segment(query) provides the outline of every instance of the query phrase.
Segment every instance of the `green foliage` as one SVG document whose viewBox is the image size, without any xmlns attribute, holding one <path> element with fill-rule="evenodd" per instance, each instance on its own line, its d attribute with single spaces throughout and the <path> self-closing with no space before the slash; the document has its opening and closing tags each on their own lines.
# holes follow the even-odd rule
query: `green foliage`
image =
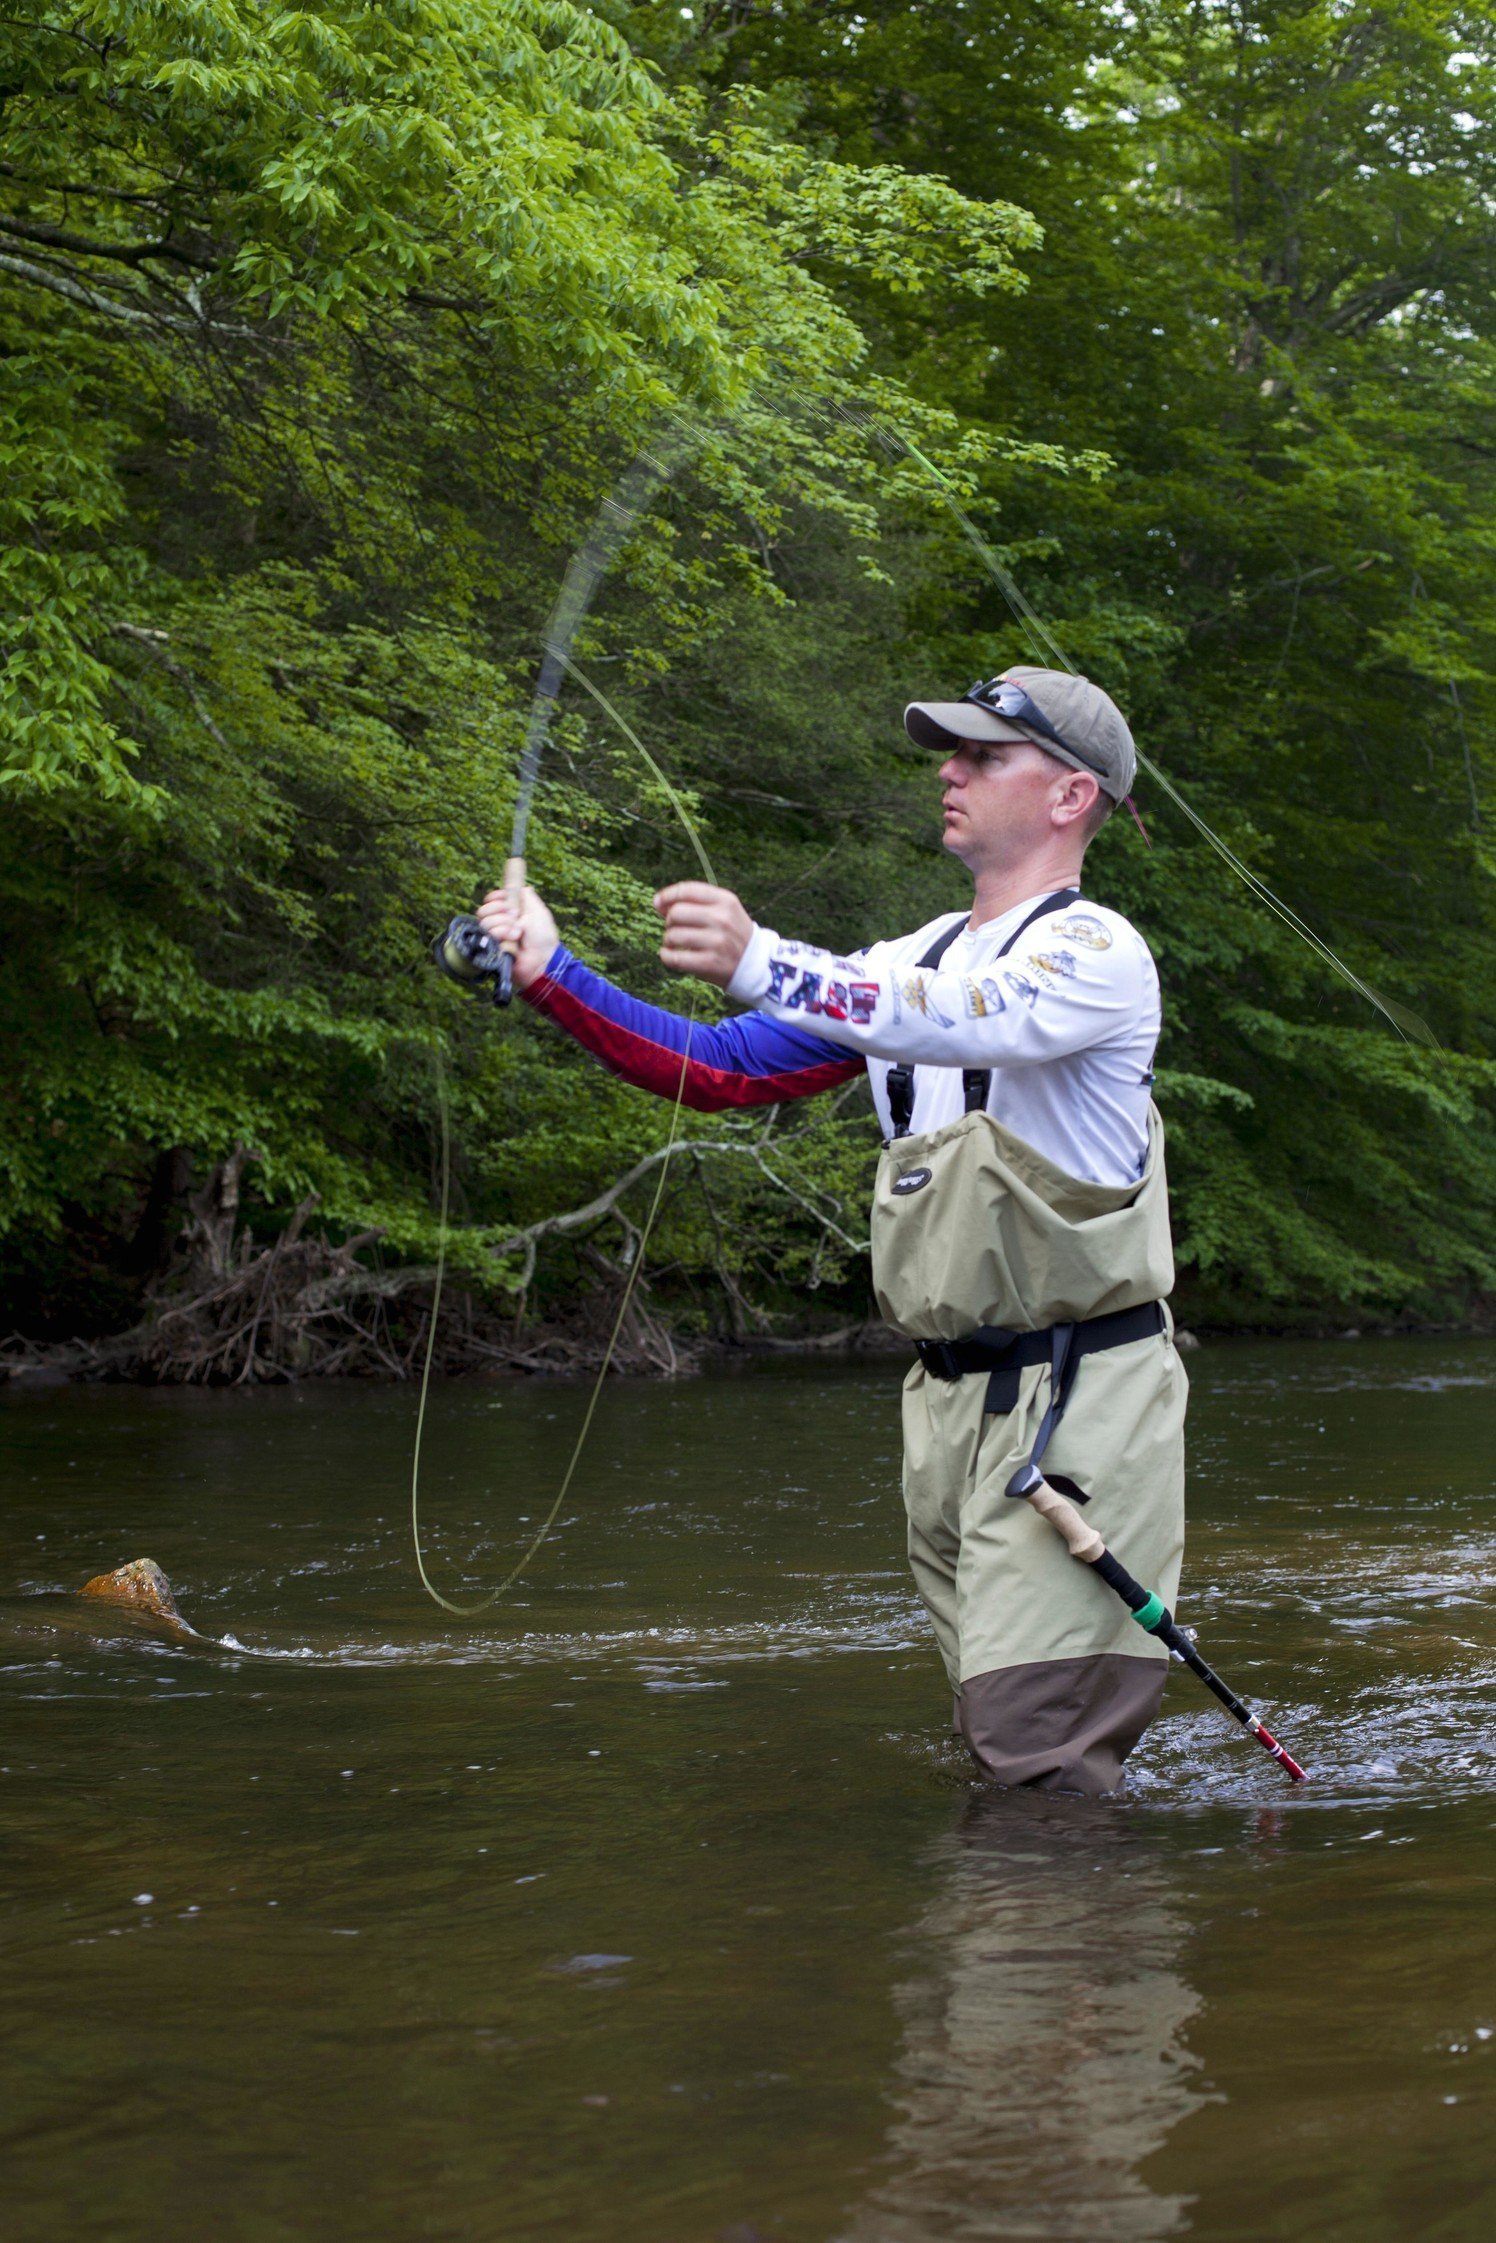
<svg viewBox="0 0 1496 2243">
<path fill-rule="evenodd" d="M 11 1321 L 36 1329 L 121 1320 L 170 1237 L 170 1191 L 242 1142 L 256 1147 L 254 1220 L 271 1229 L 313 1191 L 335 1233 L 380 1227 L 389 1257 L 428 1258 L 435 1240 L 438 1048 L 451 1089 L 460 1269 L 501 1294 L 524 1279 L 549 1306 L 607 1278 L 616 1225 L 527 1261 L 504 1241 L 601 1190 L 664 1138 L 666 1110 L 620 1087 L 518 1008 L 502 1025 L 434 979 L 424 944 L 502 861 L 538 637 L 571 551 L 640 442 L 683 431 L 683 464 L 612 572 L 582 654 L 687 794 L 720 870 L 775 924 L 847 943 L 959 901 L 896 721 L 901 701 L 1030 652 L 918 462 L 878 439 L 894 426 L 933 458 L 1066 645 L 1132 712 L 1140 740 L 1233 846 L 1376 986 L 1433 1022 L 1442 1052 L 1400 1046 L 1144 787 L 1154 851 L 1110 828 L 1096 851 L 1098 891 L 1139 917 L 1161 958 L 1170 1020 L 1162 1074 L 1188 1312 L 1230 1319 L 1465 1313 L 1496 1282 L 1491 1131 L 1493 589 L 1492 33 L 1482 11 L 1415 0 L 1226 4 L 897 6 L 591 10 L 559 0 L 387 0 L 280 10 L 225 0 L 98 0 L 14 9 L 0 29 L 0 590 L 8 620 L 0 672 L 0 1015 L 8 1040 L 0 1209 Z M 658 1281 L 684 1319 L 740 1325 L 816 1290 L 855 1315 L 871 1138 L 861 1094 L 775 1123 L 692 1120 L 658 1237 Z M 651 941 L 650 890 L 689 863 L 682 831 L 635 754 L 575 695 L 552 742 L 532 832 L 531 870 L 583 954 L 667 1002 Z"/>
<path fill-rule="evenodd" d="M 1221 835 L 1375 987 L 1433 1022 L 1443 1053 L 1403 1048 L 1232 876 L 1144 780 L 1140 792 L 1156 848 L 1144 855 L 1119 820 L 1093 853 L 1096 890 L 1137 915 L 1161 957 L 1168 1020 L 1161 1081 L 1189 1312 L 1272 1322 L 1302 1314 L 1466 1312 L 1492 1286 L 1496 1205 L 1489 1095 L 1493 992 L 1490 801 L 1496 651 L 1492 469 L 1496 53 L 1488 11 L 1425 0 L 1150 1 L 1136 10 L 989 0 L 954 12 L 869 4 L 853 26 L 811 5 L 707 14 L 668 60 L 722 88 L 772 81 L 806 141 L 839 160 L 937 169 L 966 194 L 1001 183 L 1044 227 L 1019 301 L 914 303 L 858 288 L 849 300 L 903 378 L 962 419 L 970 508 L 1069 653 L 1128 708 L 1141 743 Z M 907 587 L 899 675 L 963 678 L 1035 651 L 926 495 L 938 542 Z M 1040 476 L 1001 447 L 1044 436 L 1076 463 L 1104 455 L 1109 474 Z"/>
</svg>

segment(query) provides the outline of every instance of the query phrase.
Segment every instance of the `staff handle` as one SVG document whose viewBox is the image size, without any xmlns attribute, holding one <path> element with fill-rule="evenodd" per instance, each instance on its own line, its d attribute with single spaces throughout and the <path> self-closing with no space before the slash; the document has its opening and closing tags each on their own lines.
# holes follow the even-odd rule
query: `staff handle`
<svg viewBox="0 0 1496 2243">
<path fill-rule="evenodd" d="M 1307 1780 L 1305 1771 L 1247 1704 L 1215 1673 L 1156 1593 L 1147 1592 L 1107 1550 L 1102 1538 L 1086 1521 L 1077 1507 L 1034 1471 L 1034 1484 L 1012 1488 L 1055 1528 L 1074 1557 L 1094 1567 L 1129 1607 L 1134 1619 L 1197 1675 L 1228 1711 L 1284 1769 L 1294 1783 Z"/>
<path fill-rule="evenodd" d="M 1041 1478 L 1036 1487 L 1026 1492 L 1026 1501 L 1059 1532 L 1073 1557 L 1093 1565 L 1105 1552 L 1104 1539 L 1088 1524 L 1075 1504 Z"/>
</svg>

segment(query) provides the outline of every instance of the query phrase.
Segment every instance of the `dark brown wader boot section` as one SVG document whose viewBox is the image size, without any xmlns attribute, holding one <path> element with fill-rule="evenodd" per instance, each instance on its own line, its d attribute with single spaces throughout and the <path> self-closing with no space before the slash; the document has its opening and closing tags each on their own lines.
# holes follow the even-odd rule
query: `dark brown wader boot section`
<svg viewBox="0 0 1496 2243">
<path fill-rule="evenodd" d="M 1120 1784 L 1124 1762 L 1159 1710 L 1167 1672 L 1163 1662 L 1113 1655 L 1042 1661 L 1000 1669 L 966 1680 L 960 1691 L 961 1732 L 983 1776 L 994 1782 L 1092 1794 L 1111 1792 Z"/>
</svg>

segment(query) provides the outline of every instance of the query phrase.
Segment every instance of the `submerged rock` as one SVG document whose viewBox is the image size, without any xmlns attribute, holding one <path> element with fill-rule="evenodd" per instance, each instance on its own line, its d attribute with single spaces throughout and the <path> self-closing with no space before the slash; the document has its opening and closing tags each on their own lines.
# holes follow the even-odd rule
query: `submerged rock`
<svg viewBox="0 0 1496 2243">
<path fill-rule="evenodd" d="M 129 1562 L 112 1572 L 94 1577 L 84 1584 L 80 1594 L 130 1605 L 180 1627 L 185 1625 L 177 1608 L 169 1582 L 161 1568 L 151 1559 L 143 1558 Z"/>
</svg>

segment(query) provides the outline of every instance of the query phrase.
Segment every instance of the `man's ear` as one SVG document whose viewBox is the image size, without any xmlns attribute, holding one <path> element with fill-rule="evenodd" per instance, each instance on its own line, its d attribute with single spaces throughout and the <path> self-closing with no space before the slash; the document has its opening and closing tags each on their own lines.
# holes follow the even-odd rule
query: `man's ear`
<svg viewBox="0 0 1496 2243">
<path fill-rule="evenodd" d="M 1086 819 L 1100 794 L 1099 786 L 1092 775 L 1076 770 L 1069 770 L 1055 801 L 1055 809 L 1060 815 L 1060 822 L 1067 825 Z"/>
</svg>

